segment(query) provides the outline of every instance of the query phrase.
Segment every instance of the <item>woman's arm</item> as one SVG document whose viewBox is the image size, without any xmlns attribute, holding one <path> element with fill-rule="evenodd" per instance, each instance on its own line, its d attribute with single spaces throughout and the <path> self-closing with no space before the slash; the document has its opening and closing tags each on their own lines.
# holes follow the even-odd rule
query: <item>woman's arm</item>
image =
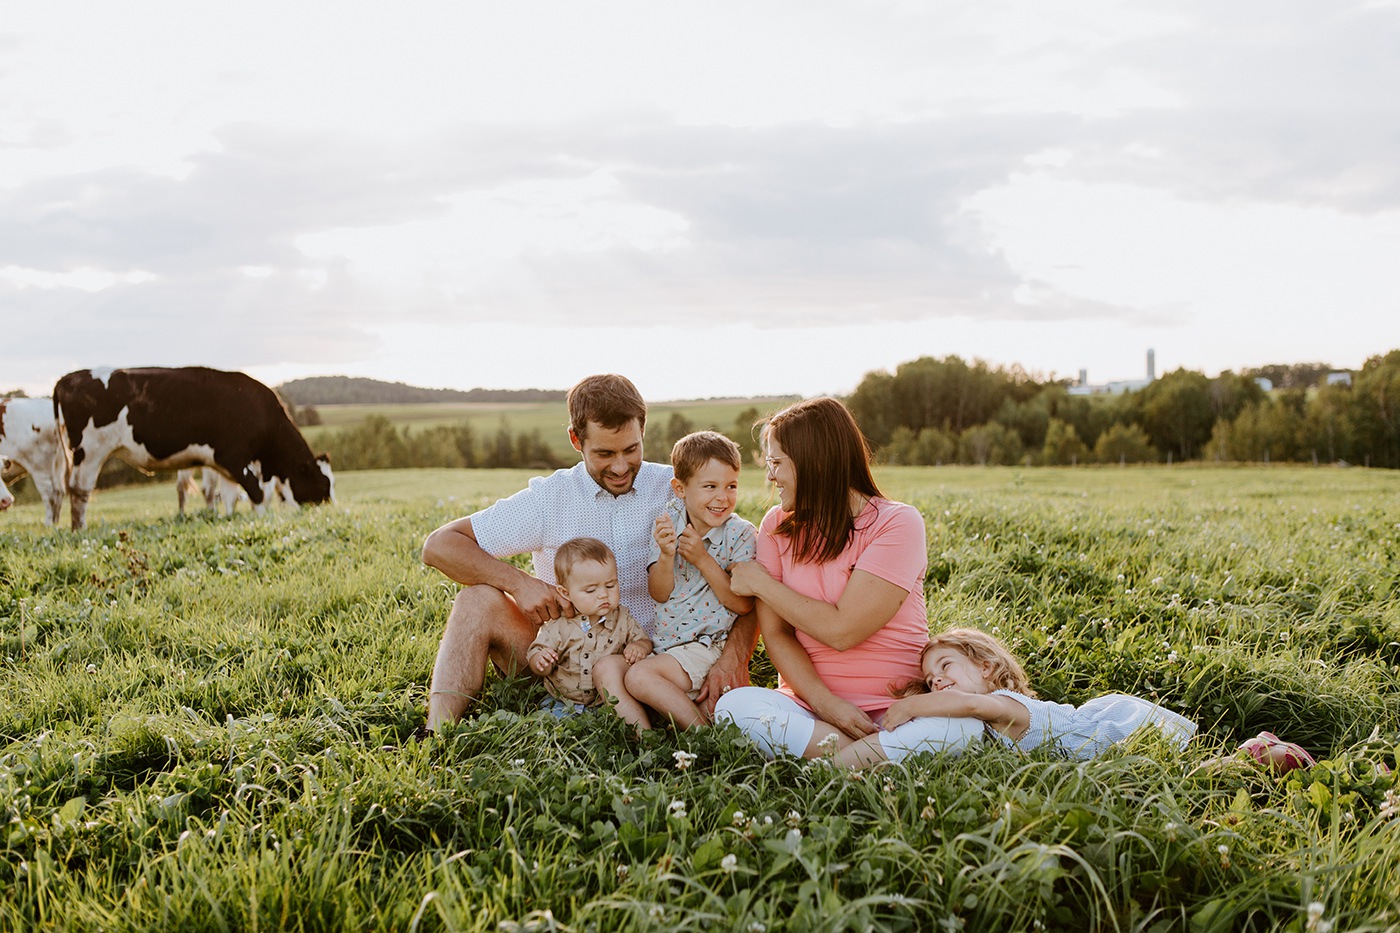
<svg viewBox="0 0 1400 933">
<path fill-rule="evenodd" d="M 791 626 L 763 602 L 758 602 L 756 610 L 767 653 L 786 684 L 811 707 L 819 719 L 855 739 L 875 733 L 878 729 L 868 714 L 853 704 L 836 696 L 823 682 L 812 664 L 810 657 L 797 639 Z"/>
<path fill-rule="evenodd" d="M 887 731 L 916 718 L 938 717 L 945 718 L 973 718 L 981 720 L 1000 732 L 1014 738 L 1023 736 L 1029 724 L 1029 713 L 1025 706 L 1008 696 L 995 694 L 975 694 L 946 690 L 916 695 L 898 700 L 889 707 L 882 722 L 882 728 Z"/>
<path fill-rule="evenodd" d="M 757 597 L 761 605 L 767 604 L 790 625 L 831 648 L 843 652 L 866 640 L 890 621 L 908 596 L 909 591 L 863 570 L 855 570 L 835 605 L 796 592 L 770 576 L 760 563 L 742 562 L 730 566 L 731 587 L 736 594 Z"/>
</svg>

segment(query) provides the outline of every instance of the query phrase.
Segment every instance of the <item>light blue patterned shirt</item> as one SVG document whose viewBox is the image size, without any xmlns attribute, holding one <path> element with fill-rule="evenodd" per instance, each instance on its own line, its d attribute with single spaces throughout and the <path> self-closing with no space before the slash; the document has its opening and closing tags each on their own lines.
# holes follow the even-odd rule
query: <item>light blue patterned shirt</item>
<svg viewBox="0 0 1400 933">
<path fill-rule="evenodd" d="M 646 572 L 654 519 L 671 495 L 672 467 L 643 461 L 631 492 L 615 497 L 596 483 L 582 461 L 575 466 L 543 477 L 531 478 L 527 488 L 471 516 L 472 531 L 483 550 L 497 558 L 532 552 L 535 576 L 549 584 L 555 583 L 554 557 L 558 547 L 572 538 L 584 536 L 600 539 L 613 550 L 618 566 L 620 601 L 646 630 L 650 628 L 656 607 L 648 592 Z"/>
<path fill-rule="evenodd" d="M 1021 703 L 1029 712 L 1030 724 L 1024 736 L 1015 740 L 989 728 L 988 733 L 1006 744 L 1028 751 L 1050 742 L 1068 757 L 1084 760 L 1092 758 L 1116 743 L 1124 740 L 1146 724 L 1156 726 L 1182 748 L 1195 733 L 1198 727 L 1185 717 L 1144 699 L 1122 694 L 1110 694 L 1092 699 L 1079 707 L 1031 698 L 1009 690 L 996 690 L 995 694 L 1007 696 Z"/>
<path fill-rule="evenodd" d="M 724 606 L 698 568 L 683 557 L 678 551 L 673 557 L 675 581 L 670 598 L 656 607 L 656 616 L 651 629 L 655 650 L 659 652 L 678 645 L 694 641 L 714 642 L 725 637 L 735 621 L 736 613 Z M 703 537 L 707 550 L 726 571 L 732 564 L 755 559 L 756 531 L 752 523 L 731 512 L 723 525 L 710 529 Z M 664 514 L 672 521 L 678 535 L 685 529 L 688 520 L 683 500 L 673 497 L 666 506 Z M 647 567 L 661 559 L 661 551 L 652 536 Z"/>
</svg>

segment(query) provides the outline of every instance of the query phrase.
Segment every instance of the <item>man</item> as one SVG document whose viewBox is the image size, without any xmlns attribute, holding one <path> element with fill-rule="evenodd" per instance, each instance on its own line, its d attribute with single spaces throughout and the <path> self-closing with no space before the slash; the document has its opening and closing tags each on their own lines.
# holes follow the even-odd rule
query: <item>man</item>
<svg viewBox="0 0 1400 933">
<path fill-rule="evenodd" d="M 647 590 L 646 568 L 654 520 L 670 499 L 672 468 L 641 459 L 647 407 L 633 384 L 621 375 L 587 376 L 568 392 L 569 440 L 582 459 L 575 467 L 532 479 L 524 490 L 481 511 L 442 526 L 427 536 L 422 560 L 464 586 L 453 602 L 434 667 L 426 722 L 429 732 L 459 719 L 482 688 L 487 659 L 506 675 L 528 670 L 524 659 L 540 625 L 572 612 L 553 585 L 554 551 L 568 539 L 586 535 L 604 541 L 617 557 L 621 603 L 650 631 L 656 611 Z M 706 679 L 696 702 L 709 717 L 722 691 L 749 684 L 748 664 L 758 633 L 752 613 L 737 620 L 723 652 Z M 532 552 L 534 577 L 501 558 Z"/>
</svg>

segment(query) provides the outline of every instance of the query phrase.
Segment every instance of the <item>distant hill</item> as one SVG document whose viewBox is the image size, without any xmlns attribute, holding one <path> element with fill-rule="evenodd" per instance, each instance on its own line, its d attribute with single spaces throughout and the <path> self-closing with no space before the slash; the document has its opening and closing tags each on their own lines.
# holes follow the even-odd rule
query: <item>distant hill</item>
<svg viewBox="0 0 1400 933">
<path fill-rule="evenodd" d="M 274 387 L 287 402 L 297 406 L 348 404 L 405 404 L 443 402 L 535 402 L 564 400 L 567 390 L 526 389 L 522 390 L 501 390 L 478 388 L 467 390 L 422 388 L 398 382 L 387 382 L 368 378 L 343 376 L 322 376 L 292 380 Z"/>
</svg>

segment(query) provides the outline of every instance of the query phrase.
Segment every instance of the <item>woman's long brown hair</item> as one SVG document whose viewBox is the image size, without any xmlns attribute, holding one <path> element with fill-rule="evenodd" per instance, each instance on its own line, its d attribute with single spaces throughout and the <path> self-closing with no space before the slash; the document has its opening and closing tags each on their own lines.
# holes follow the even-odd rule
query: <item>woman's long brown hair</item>
<svg viewBox="0 0 1400 933">
<path fill-rule="evenodd" d="M 850 493 L 854 491 L 871 498 L 883 497 L 870 472 L 870 449 L 856 422 L 844 405 L 834 398 L 822 397 L 796 403 L 771 417 L 764 428 L 764 438 L 774 438 L 792 462 L 796 476 L 794 511 L 782 518 L 775 532 L 788 538 L 796 561 L 825 563 L 837 558 L 847 545 L 855 523 L 851 511 Z"/>
</svg>

